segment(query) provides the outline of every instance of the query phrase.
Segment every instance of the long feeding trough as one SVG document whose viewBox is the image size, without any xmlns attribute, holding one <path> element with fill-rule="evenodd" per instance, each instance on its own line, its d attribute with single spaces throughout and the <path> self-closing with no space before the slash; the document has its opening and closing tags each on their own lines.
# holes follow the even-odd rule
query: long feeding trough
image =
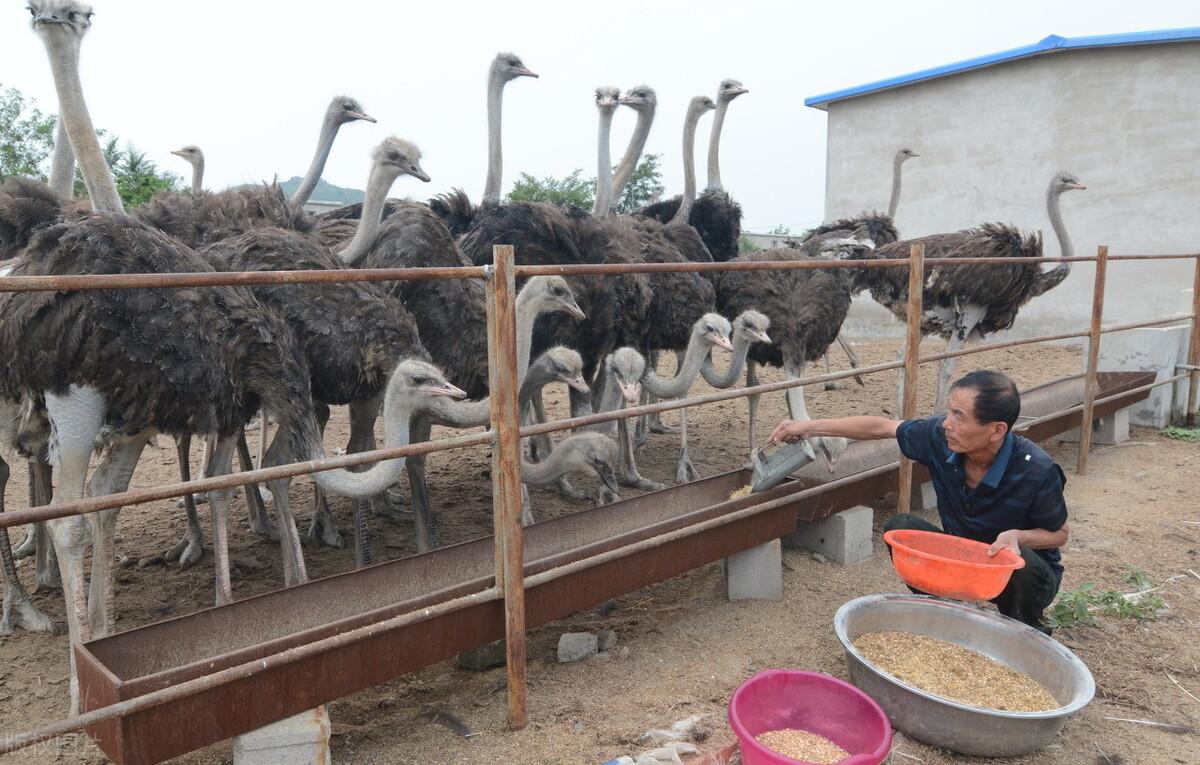
<svg viewBox="0 0 1200 765">
<path fill-rule="evenodd" d="M 288 655 L 289 650 L 406 613 L 419 617 L 406 624 L 342 643 L 314 655 L 290 659 L 262 672 L 87 729 L 109 758 L 123 765 L 155 763 L 251 730 L 443 660 L 504 636 L 504 606 L 500 600 L 463 601 L 462 607 L 424 611 L 495 586 L 494 540 L 488 537 L 330 577 L 94 640 L 76 648 L 82 705 L 88 711 L 259 659 Z M 739 470 L 534 525 L 525 530 L 525 577 L 561 571 L 526 587 L 526 624 L 537 626 L 791 533 L 799 521 L 811 521 L 894 492 L 898 479 L 895 442 L 857 443 L 844 455 L 834 475 L 815 463 L 772 490 L 729 501 L 728 494 L 750 482 L 751 471 Z M 1022 421 L 1033 424 L 1025 435 L 1040 440 L 1076 426 L 1078 414 L 1050 417 L 1083 401 L 1083 377 L 1077 375 L 1024 391 Z M 1134 390 L 1153 380 L 1153 373 L 1112 373 L 1099 375 L 1100 398 L 1118 396 L 1094 409 L 1098 419 L 1145 398 L 1148 392 Z"/>
</svg>

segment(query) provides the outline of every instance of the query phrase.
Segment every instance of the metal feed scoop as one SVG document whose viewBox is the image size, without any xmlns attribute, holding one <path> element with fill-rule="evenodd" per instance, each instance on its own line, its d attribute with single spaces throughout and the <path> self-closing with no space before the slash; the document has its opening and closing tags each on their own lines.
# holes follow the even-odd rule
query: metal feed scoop
<svg viewBox="0 0 1200 765">
<path fill-rule="evenodd" d="M 754 449 L 751 454 L 751 461 L 753 465 L 753 480 L 751 486 L 751 492 L 765 491 L 778 485 L 790 474 L 802 468 L 816 459 L 815 451 L 809 441 L 802 439 L 790 444 L 782 444 L 768 453 L 765 449 Z"/>
</svg>

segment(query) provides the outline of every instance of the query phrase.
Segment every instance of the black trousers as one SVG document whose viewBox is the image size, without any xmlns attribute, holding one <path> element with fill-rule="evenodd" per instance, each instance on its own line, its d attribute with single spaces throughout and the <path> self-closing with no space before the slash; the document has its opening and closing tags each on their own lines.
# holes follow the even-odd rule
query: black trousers
<svg viewBox="0 0 1200 765">
<path fill-rule="evenodd" d="M 1041 618 L 1044 610 L 1051 604 L 1058 590 L 1059 582 L 1052 568 L 1039 554 L 1021 545 L 1020 553 L 1026 564 L 1022 569 L 1014 571 L 1006 588 L 992 601 L 1002 614 L 1020 621 L 1050 635 L 1050 629 L 1042 625 Z M 945 533 L 941 528 L 919 517 L 909 514 L 898 514 L 885 523 L 884 530 L 907 529 Z M 913 592 L 925 595 L 910 587 Z"/>
</svg>

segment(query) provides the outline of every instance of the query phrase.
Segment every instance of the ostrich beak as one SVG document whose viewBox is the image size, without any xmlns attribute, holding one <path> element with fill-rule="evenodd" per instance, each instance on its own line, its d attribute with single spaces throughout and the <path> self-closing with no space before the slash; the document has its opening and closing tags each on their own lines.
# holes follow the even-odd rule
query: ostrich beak
<svg viewBox="0 0 1200 765">
<path fill-rule="evenodd" d="M 361 112 L 347 112 L 348 116 L 352 119 L 366 121 L 372 123 L 377 123 L 377 120 L 368 114 Z"/>
<path fill-rule="evenodd" d="M 754 340 L 765 344 L 770 344 L 771 340 L 769 336 L 766 332 L 755 330 L 750 330 L 749 333 Z"/>
<path fill-rule="evenodd" d="M 618 493 L 619 490 L 614 471 L 612 467 L 606 463 L 602 462 L 596 462 L 593 466 L 597 475 L 605 486 L 613 493 Z"/>
<path fill-rule="evenodd" d="M 445 382 L 440 385 L 419 386 L 417 390 L 426 393 L 437 396 L 444 396 L 459 399 L 463 399 L 467 397 L 466 392 L 449 382 Z"/>
<path fill-rule="evenodd" d="M 737 95 L 747 94 L 751 91 L 747 88 L 739 88 L 732 92 L 732 95 L 736 96 Z"/>
<path fill-rule="evenodd" d="M 590 393 L 590 389 L 582 375 L 583 374 L 578 374 L 573 377 L 566 380 L 568 386 L 582 393 Z"/>
<path fill-rule="evenodd" d="M 733 351 L 733 347 L 728 337 L 715 332 L 706 333 L 706 336 L 712 344 L 728 351 Z"/>
<path fill-rule="evenodd" d="M 538 74 L 532 71 L 527 68 L 522 68 L 514 70 L 517 76 L 525 76 L 534 78 L 538 78 L 540 76 Z"/>
<path fill-rule="evenodd" d="M 565 310 L 569 315 L 578 320 L 582 320 L 587 318 L 586 314 L 572 299 L 569 303 L 564 301 Z"/>
<path fill-rule="evenodd" d="M 183 150 L 174 150 L 170 152 L 170 153 L 176 156 L 183 157 L 185 157 L 185 154 L 181 151 Z"/>
<path fill-rule="evenodd" d="M 1072 183 L 1066 184 L 1066 188 L 1070 189 L 1079 190 L 1085 190 L 1087 189 L 1086 185 L 1076 182 Z"/>
<path fill-rule="evenodd" d="M 409 171 L 409 174 L 418 179 L 424 182 L 430 182 L 430 178 L 418 164 L 414 163 Z"/>
<path fill-rule="evenodd" d="M 640 383 L 636 382 L 628 384 L 618 381 L 618 385 L 626 402 L 632 404 L 637 404 L 640 399 L 641 389 Z"/>
</svg>

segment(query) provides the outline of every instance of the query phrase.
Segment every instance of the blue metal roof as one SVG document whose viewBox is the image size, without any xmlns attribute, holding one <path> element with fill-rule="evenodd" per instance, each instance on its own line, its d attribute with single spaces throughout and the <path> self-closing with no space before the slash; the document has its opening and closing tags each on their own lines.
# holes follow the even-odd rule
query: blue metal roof
<svg viewBox="0 0 1200 765">
<path fill-rule="evenodd" d="M 811 97 L 805 100 L 804 105 L 824 110 L 829 103 L 999 64 L 1015 60 L 1073 49 L 1194 41 L 1200 41 L 1200 27 L 1184 28 L 1120 34 L 1086 36 L 1067 38 L 1052 34 L 1036 43 L 970 59 Z"/>
</svg>

